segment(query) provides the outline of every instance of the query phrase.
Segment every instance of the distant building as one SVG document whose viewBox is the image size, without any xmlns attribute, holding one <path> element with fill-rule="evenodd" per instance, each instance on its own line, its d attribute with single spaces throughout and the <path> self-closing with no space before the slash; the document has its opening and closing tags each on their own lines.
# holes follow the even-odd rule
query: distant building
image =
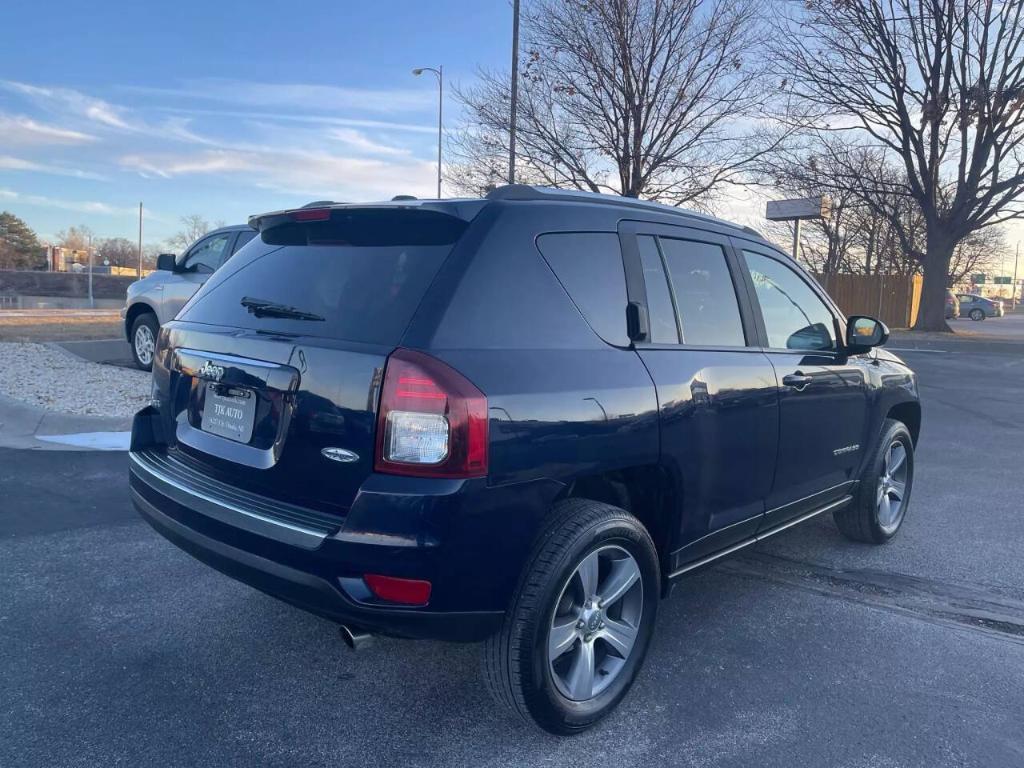
<svg viewBox="0 0 1024 768">
<path fill-rule="evenodd" d="M 76 250 L 58 246 L 47 246 L 47 270 L 53 272 L 77 272 L 88 268 L 89 255 L 87 250 Z"/>
</svg>

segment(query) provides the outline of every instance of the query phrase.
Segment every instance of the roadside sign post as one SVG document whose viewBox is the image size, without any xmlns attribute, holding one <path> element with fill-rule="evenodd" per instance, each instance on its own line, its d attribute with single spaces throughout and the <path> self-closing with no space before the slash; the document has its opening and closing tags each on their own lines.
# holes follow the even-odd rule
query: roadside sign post
<svg viewBox="0 0 1024 768">
<path fill-rule="evenodd" d="M 775 221 L 794 221 L 794 232 L 792 252 L 794 260 L 798 260 L 800 243 L 801 225 L 802 220 L 825 219 L 829 217 L 831 212 L 831 200 L 824 196 L 772 201 L 767 202 L 765 215 L 768 220 Z"/>
</svg>

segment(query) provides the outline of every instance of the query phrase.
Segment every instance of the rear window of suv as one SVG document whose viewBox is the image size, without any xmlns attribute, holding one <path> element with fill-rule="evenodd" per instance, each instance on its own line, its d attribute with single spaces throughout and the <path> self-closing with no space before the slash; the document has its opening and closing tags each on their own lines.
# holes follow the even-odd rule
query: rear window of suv
<svg viewBox="0 0 1024 768">
<path fill-rule="evenodd" d="M 468 224 L 460 219 L 437 212 L 370 210 L 354 212 L 336 212 L 329 221 L 290 223 L 266 231 L 239 251 L 226 268 L 215 274 L 178 316 L 185 321 L 273 332 L 335 338 L 366 343 L 397 344 L 438 270 Z M 293 309 L 312 319 L 279 316 L 274 312 L 250 311 L 255 302 Z"/>
</svg>

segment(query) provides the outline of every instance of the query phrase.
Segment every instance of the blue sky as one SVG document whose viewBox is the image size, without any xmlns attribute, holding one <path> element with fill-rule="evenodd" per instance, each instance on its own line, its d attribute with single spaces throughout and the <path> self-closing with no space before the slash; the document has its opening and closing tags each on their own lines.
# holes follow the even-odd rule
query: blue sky
<svg viewBox="0 0 1024 768">
<path fill-rule="evenodd" d="M 293 3 L 176 0 L 172 3 L 106 2 L 86 3 L 58 0 L 47 3 L 7 3 L 0 31 L 0 208 L 15 212 L 46 239 L 67 226 L 85 223 L 100 236 L 135 238 L 138 202 L 146 204 L 146 243 L 161 241 L 177 231 L 179 216 L 195 213 L 230 223 L 243 221 L 251 213 L 303 204 L 314 199 L 380 199 L 400 193 L 431 196 L 435 188 L 436 82 L 432 76 L 412 77 L 412 67 L 445 65 L 446 86 L 470 82 L 479 66 L 506 68 L 510 53 L 511 3 L 507 0 L 463 0 Z M 446 127 L 454 126 L 458 114 L 455 100 L 446 98 Z"/>
</svg>

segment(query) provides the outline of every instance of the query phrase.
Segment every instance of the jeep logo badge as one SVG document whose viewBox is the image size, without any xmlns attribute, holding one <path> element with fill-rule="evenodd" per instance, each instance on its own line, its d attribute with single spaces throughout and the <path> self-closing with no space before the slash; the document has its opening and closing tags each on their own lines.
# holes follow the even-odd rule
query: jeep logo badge
<svg viewBox="0 0 1024 768">
<path fill-rule="evenodd" d="M 335 461 L 345 463 L 351 463 L 359 460 L 359 455 L 352 451 L 346 449 L 335 447 L 326 447 L 321 450 L 321 454 L 326 458 Z"/>
<path fill-rule="evenodd" d="M 221 366 L 215 364 L 211 361 L 207 361 L 197 372 L 197 376 L 201 378 L 219 382 L 223 377 L 225 373 L 225 369 Z"/>
</svg>

